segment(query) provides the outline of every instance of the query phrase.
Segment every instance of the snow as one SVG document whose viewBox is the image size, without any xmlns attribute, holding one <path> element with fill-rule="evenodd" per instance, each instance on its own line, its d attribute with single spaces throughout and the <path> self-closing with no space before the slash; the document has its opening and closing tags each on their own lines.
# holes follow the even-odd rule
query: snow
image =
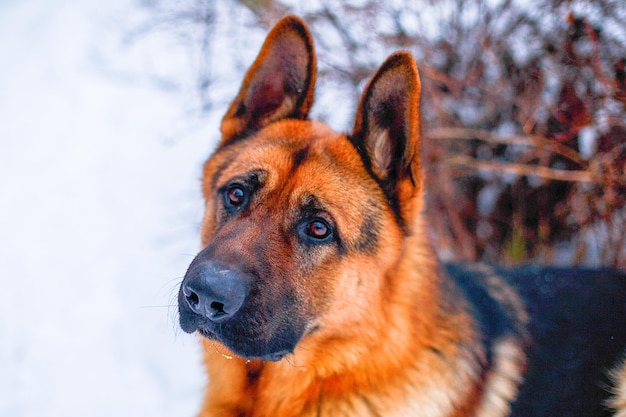
<svg viewBox="0 0 626 417">
<path fill-rule="evenodd" d="M 124 43 L 124 35 L 148 13 L 130 1 L 13 0 L 0 3 L 0 273 L 0 416 L 193 416 L 199 408 L 204 384 L 199 346 L 194 336 L 183 334 L 176 323 L 176 288 L 198 247 L 198 226 L 202 212 L 199 181 L 201 165 L 216 142 L 216 120 L 200 121 L 189 115 L 193 100 L 194 67 L 176 42 L 158 34 L 136 43 Z"/>
</svg>

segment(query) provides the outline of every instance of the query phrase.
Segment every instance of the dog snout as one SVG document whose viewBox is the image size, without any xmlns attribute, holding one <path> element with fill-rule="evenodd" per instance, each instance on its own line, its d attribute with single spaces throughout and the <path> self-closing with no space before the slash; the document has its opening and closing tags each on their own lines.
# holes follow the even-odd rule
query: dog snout
<svg viewBox="0 0 626 417">
<path fill-rule="evenodd" d="M 250 286 L 249 281 L 244 273 L 235 269 L 210 262 L 201 262 L 190 269 L 184 278 L 181 289 L 184 300 L 191 311 L 212 321 L 221 321 L 233 316 L 241 309 L 249 293 Z"/>
</svg>

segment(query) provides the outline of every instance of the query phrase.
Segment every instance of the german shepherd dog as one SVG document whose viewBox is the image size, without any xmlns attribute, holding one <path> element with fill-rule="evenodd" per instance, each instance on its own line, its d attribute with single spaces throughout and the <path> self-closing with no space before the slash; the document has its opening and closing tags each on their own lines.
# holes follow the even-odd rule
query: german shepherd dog
<svg viewBox="0 0 626 417">
<path fill-rule="evenodd" d="M 608 270 L 561 269 L 530 266 L 507 270 L 485 265 L 456 265 L 439 263 L 429 242 L 423 207 L 424 181 L 420 159 L 420 83 L 416 63 L 408 52 L 393 53 L 373 76 L 360 99 L 352 134 L 336 133 L 323 123 L 306 119 L 313 102 L 317 62 L 310 33 L 299 17 L 287 16 L 272 29 L 221 124 L 222 139 L 203 169 L 203 193 L 206 205 L 201 231 L 202 249 L 189 266 L 178 294 L 180 325 L 184 331 L 200 333 L 210 383 L 200 417 L 385 416 L 461 417 L 626 415 L 626 366 L 622 366 L 626 345 L 626 274 Z"/>
</svg>

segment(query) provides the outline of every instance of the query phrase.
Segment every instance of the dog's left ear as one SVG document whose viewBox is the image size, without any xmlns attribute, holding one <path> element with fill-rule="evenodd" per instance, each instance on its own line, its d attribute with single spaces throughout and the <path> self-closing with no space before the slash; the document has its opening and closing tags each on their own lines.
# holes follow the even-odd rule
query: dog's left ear
<svg viewBox="0 0 626 417">
<path fill-rule="evenodd" d="M 279 21 L 268 34 L 259 54 L 247 73 L 237 96 L 231 104 L 221 123 L 222 139 L 219 146 L 221 146 L 255 132 L 272 122 L 286 118 L 306 119 L 313 102 L 316 73 L 316 60 L 312 38 L 304 22 L 296 16 L 286 16 Z"/>
<path fill-rule="evenodd" d="M 365 163 L 379 182 L 396 211 L 406 221 L 408 221 L 414 208 L 413 199 L 421 190 L 422 180 L 420 157 L 420 113 L 419 104 L 421 87 L 417 67 L 413 57 L 407 52 L 399 52 L 390 56 L 373 77 L 365 89 L 360 102 L 351 139 L 359 151 Z"/>
</svg>

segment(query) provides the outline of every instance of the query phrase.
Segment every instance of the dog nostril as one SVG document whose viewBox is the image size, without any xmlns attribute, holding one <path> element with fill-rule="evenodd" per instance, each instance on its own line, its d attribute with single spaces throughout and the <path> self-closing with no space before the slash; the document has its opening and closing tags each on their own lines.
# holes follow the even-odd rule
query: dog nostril
<svg viewBox="0 0 626 417">
<path fill-rule="evenodd" d="M 199 299 L 198 295 L 194 292 L 191 292 L 191 294 L 187 295 L 186 298 L 190 307 L 197 307 L 199 303 Z"/>
<path fill-rule="evenodd" d="M 216 301 L 215 301 L 210 304 L 210 308 L 214 311 L 215 314 L 223 314 L 225 313 L 224 308 L 224 304 Z"/>
<path fill-rule="evenodd" d="M 231 269 L 209 262 L 200 262 L 188 271 L 181 286 L 180 297 L 185 311 L 201 316 L 197 320 L 207 319 L 214 322 L 223 321 L 232 317 L 242 306 L 249 293 L 248 276 L 235 269 Z"/>
</svg>

